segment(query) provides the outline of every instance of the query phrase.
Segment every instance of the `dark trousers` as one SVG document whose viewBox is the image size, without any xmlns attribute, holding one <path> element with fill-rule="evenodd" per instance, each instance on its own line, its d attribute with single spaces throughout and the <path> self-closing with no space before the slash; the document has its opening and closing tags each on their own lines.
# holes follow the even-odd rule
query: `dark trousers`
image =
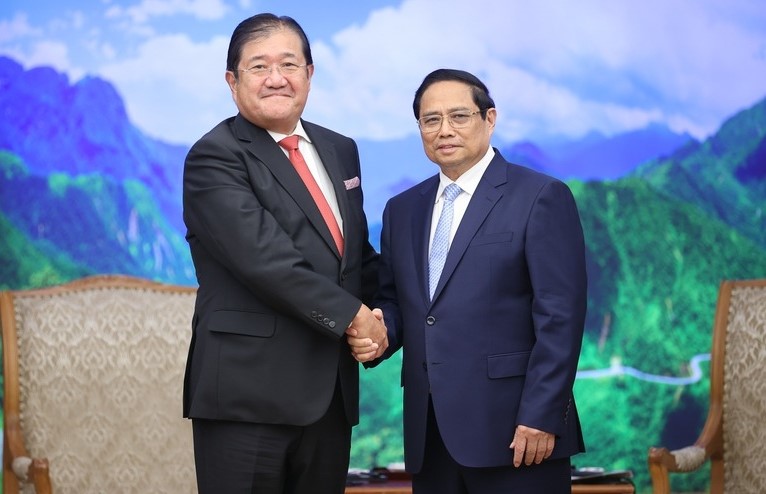
<svg viewBox="0 0 766 494">
<path fill-rule="evenodd" d="M 197 419 L 193 419 L 194 451 L 199 494 L 340 494 L 344 493 L 350 453 L 351 428 L 346 418 L 338 387 L 327 413 L 316 423 L 306 426 L 279 425 Z"/>
<path fill-rule="evenodd" d="M 571 494 L 571 470 L 569 458 L 543 461 L 540 465 L 522 466 L 517 468 L 512 465 L 500 467 L 477 468 L 465 467 L 457 463 L 448 452 L 442 440 L 431 404 L 429 399 L 429 412 L 427 426 L 424 462 L 421 472 L 413 475 L 413 494 Z M 512 438 L 508 438 L 509 445 Z"/>
</svg>

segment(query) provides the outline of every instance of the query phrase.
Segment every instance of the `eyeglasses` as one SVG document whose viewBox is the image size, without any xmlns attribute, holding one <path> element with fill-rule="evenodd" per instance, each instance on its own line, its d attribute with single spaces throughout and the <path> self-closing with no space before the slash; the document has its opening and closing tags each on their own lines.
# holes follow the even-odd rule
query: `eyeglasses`
<svg viewBox="0 0 766 494">
<path fill-rule="evenodd" d="M 303 68 L 307 66 L 307 64 L 296 64 L 292 62 L 284 62 L 282 63 L 270 65 L 260 64 L 255 65 L 246 69 L 237 69 L 241 72 L 245 72 L 257 77 L 267 77 L 272 73 L 272 69 L 276 67 L 277 71 L 283 76 L 293 75 Z"/>
<path fill-rule="evenodd" d="M 458 110 L 447 114 L 446 117 L 451 127 L 455 129 L 464 128 L 470 124 L 473 116 L 484 111 L 480 110 L 470 112 L 462 110 Z M 437 131 L 441 128 L 444 116 L 439 114 L 435 114 L 433 115 L 427 115 L 422 117 L 417 120 L 420 129 L 422 133 L 432 133 Z"/>
</svg>

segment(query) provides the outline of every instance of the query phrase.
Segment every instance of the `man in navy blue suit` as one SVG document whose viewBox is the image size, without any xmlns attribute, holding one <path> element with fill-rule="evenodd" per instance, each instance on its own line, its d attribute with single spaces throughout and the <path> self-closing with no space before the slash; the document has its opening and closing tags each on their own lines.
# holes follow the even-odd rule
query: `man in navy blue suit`
<svg viewBox="0 0 766 494">
<path fill-rule="evenodd" d="M 406 470 L 413 475 L 414 493 L 463 494 L 467 493 L 560 494 L 570 493 L 570 456 L 585 450 L 572 391 L 582 339 L 586 307 L 586 282 L 584 242 L 578 211 L 570 189 L 561 181 L 506 161 L 490 144 L 498 113 L 485 85 L 473 75 L 460 70 L 442 69 L 429 73 L 416 93 L 413 106 L 427 157 L 441 168 L 439 174 L 390 199 L 384 211 L 377 305 L 384 311 L 390 345 L 383 359 L 403 347 L 404 434 Z M 366 339 L 351 339 L 358 361 L 374 357 L 374 347 L 365 348 Z"/>
</svg>

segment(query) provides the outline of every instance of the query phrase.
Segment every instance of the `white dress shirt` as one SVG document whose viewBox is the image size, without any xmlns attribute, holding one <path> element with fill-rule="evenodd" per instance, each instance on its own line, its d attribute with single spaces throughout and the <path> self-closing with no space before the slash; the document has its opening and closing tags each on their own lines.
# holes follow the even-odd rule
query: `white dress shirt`
<svg viewBox="0 0 766 494">
<path fill-rule="evenodd" d="M 326 199 L 335 217 L 342 235 L 343 233 L 343 220 L 340 213 L 337 198 L 329 176 L 314 146 L 311 142 L 303 127 L 300 121 L 291 135 L 297 135 L 300 137 L 298 143 L 299 151 L 303 156 L 308 168 Z M 270 131 L 267 131 L 277 143 L 288 135 Z M 288 156 L 288 151 L 280 146 L 283 150 L 286 156 Z"/>
<path fill-rule="evenodd" d="M 450 233 L 450 245 L 454 237 L 455 233 L 467 209 L 469 203 L 482 177 L 489 165 L 495 154 L 493 148 L 490 146 L 485 154 L 475 165 L 465 172 L 454 182 L 460 187 L 462 191 L 453 202 L 453 218 Z M 429 255 L 439 217 L 443 208 L 444 201 L 443 192 L 446 187 L 454 181 L 439 171 L 439 186 L 437 190 L 435 203 L 432 216 L 429 240 Z"/>
</svg>

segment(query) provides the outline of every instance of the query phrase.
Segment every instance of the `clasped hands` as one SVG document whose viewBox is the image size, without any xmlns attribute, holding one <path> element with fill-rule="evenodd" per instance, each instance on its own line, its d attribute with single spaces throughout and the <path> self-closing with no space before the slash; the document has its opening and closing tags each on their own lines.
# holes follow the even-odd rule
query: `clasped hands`
<svg viewBox="0 0 766 494">
<path fill-rule="evenodd" d="M 383 320 L 383 313 L 381 309 L 377 309 L 370 310 L 366 305 L 362 304 L 357 314 L 351 322 L 350 326 L 346 330 L 347 340 L 351 348 L 352 354 L 358 362 L 365 362 L 376 359 L 381 356 L 388 346 L 387 329 Z"/>
</svg>

